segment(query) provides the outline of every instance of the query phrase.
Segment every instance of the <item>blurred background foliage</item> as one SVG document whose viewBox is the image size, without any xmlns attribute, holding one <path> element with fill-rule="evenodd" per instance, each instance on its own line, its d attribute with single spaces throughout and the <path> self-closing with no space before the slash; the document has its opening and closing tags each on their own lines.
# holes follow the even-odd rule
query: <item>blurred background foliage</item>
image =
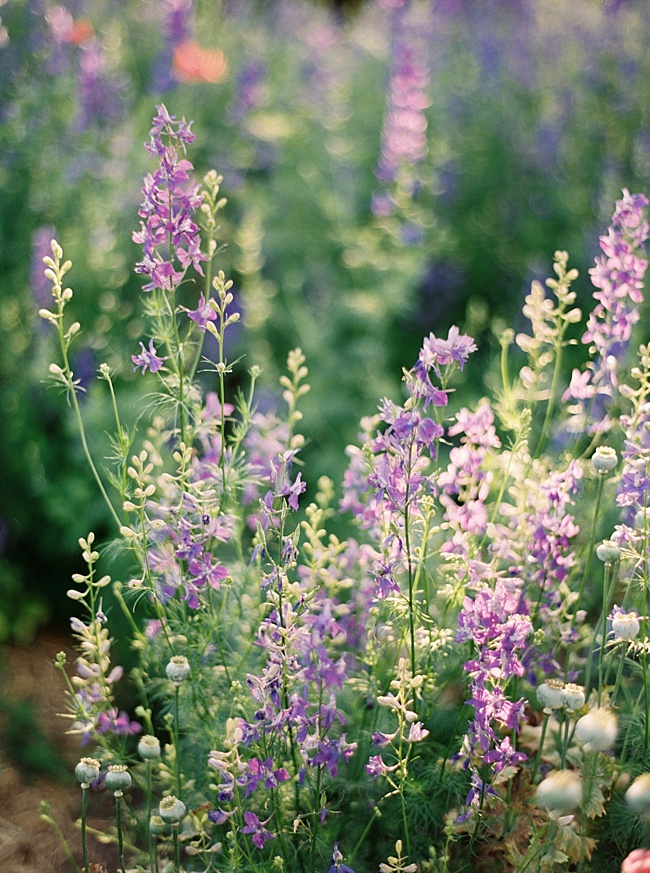
<svg viewBox="0 0 650 873">
<path fill-rule="evenodd" d="M 262 403 L 272 404 L 288 350 L 299 345 L 307 355 L 312 391 L 304 400 L 305 461 L 310 482 L 327 473 L 339 482 L 345 465 L 344 445 L 355 441 L 359 416 L 372 413 L 381 395 L 400 396 L 401 367 L 414 363 L 423 334 L 445 334 L 453 322 L 476 337 L 483 350 L 457 404 L 480 396 L 494 335 L 515 322 L 532 279 L 547 277 L 556 248 L 567 249 L 581 274 L 577 289 L 585 307 L 590 300 L 588 269 L 622 187 L 648 194 L 650 170 L 650 8 L 644 0 L 378 0 L 320 3 L 303 0 L 5 0 L 0 3 L 0 465 L 0 638 L 29 639 L 40 622 L 62 620 L 69 610 L 63 594 L 76 567 L 76 539 L 91 529 L 108 538 L 111 525 L 88 474 L 65 399 L 46 383 L 47 366 L 56 355 L 52 336 L 36 314 L 51 299 L 41 262 L 54 235 L 73 262 L 74 315 L 83 324 L 73 366 L 85 389 L 83 406 L 97 457 L 107 456 L 112 421 L 106 387 L 96 376 L 100 362 L 115 370 L 127 419 L 135 422 L 148 381 L 134 375 L 131 359 L 144 335 L 133 232 L 148 158 L 143 147 L 156 103 L 164 101 L 171 112 L 195 120 L 196 142 L 189 153 L 199 179 L 212 166 L 221 173 L 228 206 L 221 214 L 219 267 L 233 278 L 243 322 L 229 353 L 264 368 Z M 189 283 L 186 302 L 194 306 L 200 289 Z"/>
</svg>

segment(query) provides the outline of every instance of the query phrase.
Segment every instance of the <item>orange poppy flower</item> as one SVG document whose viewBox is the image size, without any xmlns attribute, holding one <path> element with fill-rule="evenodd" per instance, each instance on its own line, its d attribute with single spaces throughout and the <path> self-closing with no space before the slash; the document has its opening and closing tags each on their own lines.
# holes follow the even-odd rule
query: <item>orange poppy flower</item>
<svg viewBox="0 0 650 873">
<path fill-rule="evenodd" d="M 67 32 L 65 36 L 66 41 L 76 45 L 80 45 L 94 35 L 94 29 L 92 23 L 87 19 L 80 19 L 75 21 Z"/>
<path fill-rule="evenodd" d="M 223 80 L 227 71 L 227 61 L 222 51 L 205 49 L 192 40 L 187 40 L 176 46 L 173 57 L 173 66 L 174 74 L 180 82 L 202 82 L 217 83 Z"/>
</svg>

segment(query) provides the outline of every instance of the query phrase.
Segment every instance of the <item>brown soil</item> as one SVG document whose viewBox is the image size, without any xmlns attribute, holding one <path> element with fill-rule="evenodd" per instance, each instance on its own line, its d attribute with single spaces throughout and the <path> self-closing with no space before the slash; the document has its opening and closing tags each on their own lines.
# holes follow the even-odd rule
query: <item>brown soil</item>
<svg viewBox="0 0 650 873">
<path fill-rule="evenodd" d="M 67 841 L 78 866 L 82 866 L 80 832 L 77 822 L 80 815 L 81 793 L 73 775 L 75 765 L 84 753 L 79 747 L 78 738 L 65 735 L 69 722 L 57 714 L 64 710 L 64 678 L 52 664 L 57 652 L 67 651 L 69 663 L 74 659 L 69 640 L 63 636 L 49 632 L 40 635 L 29 647 L 5 646 L 0 651 L 0 870 L 4 873 L 72 873 L 76 870 L 53 826 L 41 818 L 40 801 L 46 801 L 51 807 L 50 815 L 56 821 Z M 89 836 L 89 857 L 91 869 L 115 871 L 117 864 L 115 849 Z M 90 798 L 103 817 L 110 814 L 105 802 L 108 798 Z M 104 830 L 111 830 L 110 819 L 94 817 L 90 824 Z M 56 775 L 43 776 L 44 770 Z"/>
</svg>

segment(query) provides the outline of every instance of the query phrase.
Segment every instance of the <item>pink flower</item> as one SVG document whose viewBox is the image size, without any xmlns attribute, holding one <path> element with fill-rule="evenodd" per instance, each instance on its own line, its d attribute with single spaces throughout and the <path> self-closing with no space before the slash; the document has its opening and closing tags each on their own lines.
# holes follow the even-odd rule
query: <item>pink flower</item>
<svg viewBox="0 0 650 873">
<path fill-rule="evenodd" d="M 646 849 L 636 849 L 629 854 L 623 862 L 621 869 L 621 873 L 650 873 L 650 850 Z"/>
</svg>

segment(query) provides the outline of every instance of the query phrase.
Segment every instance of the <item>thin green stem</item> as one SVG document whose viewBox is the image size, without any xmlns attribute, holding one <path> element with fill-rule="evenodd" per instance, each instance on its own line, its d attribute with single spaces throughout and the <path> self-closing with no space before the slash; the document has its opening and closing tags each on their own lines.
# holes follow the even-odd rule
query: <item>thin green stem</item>
<svg viewBox="0 0 650 873">
<path fill-rule="evenodd" d="M 41 819 L 51 825 L 55 831 L 73 867 L 75 873 L 89 873 L 87 868 L 83 871 L 80 869 L 71 850 L 67 840 L 56 820 L 51 817 L 46 811 L 41 811 Z M 49 805 L 45 804 L 41 805 L 49 810 Z"/>
<path fill-rule="evenodd" d="M 179 706 L 179 685 L 176 683 L 174 698 L 174 734 L 175 752 L 174 756 L 175 776 L 177 791 L 177 796 L 181 801 L 182 797 L 181 772 L 180 751 L 180 729 Z"/>
<path fill-rule="evenodd" d="M 181 873 L 180 858 L 180 842 L 178 837 L 179 823 L 176 822 L 172 824 L 172 834 L 174 857 L 174 873 Z"/>
<path fill-rule="evenodd" d="M 82 787 L 81 829 L 82 853 L 83 857 L 84 873 L 89 873 L 89 864 L 87 844 L 87 834 L 86 825 L 88 801 L 88 787 Z"/>
<path fill-rule="evenodd" d="M 596 534 L 604 483 L 604 476 L 599 473 L 598 478 L 596 498 L 589 539 L 587 547 L 585 566 L 581 582 L 578 593 L 577 604 L 579 606 L 591 568 L 595 544 Z"/>
<path fill-rule="evenodd" d="M 146 824 L 147 844 L 150 862 L 151 873 L 154 873 L 157 865 L 154 844 L 154 839 L 151 831 L 150 824 L 152 812 L 152 764 L 151 760 L 146 760 Z"/>
<path fill-rule="evenodd" d="M 117 792 L 115 794 L 116 822 L 116 826 L 118 846 L 118 854 L 121 873 L 126 873 L 124 859 L 124 849 L 122 829 L 121 818 L 121 794 Z"/>
<path fill-rule="evenodd" d="M 538 749 L 531 775 L 531 786 L 534 782 L 540 765 L 549 719 L 549 715 L 545 713 L 544 716 Z"/>
</svg>

